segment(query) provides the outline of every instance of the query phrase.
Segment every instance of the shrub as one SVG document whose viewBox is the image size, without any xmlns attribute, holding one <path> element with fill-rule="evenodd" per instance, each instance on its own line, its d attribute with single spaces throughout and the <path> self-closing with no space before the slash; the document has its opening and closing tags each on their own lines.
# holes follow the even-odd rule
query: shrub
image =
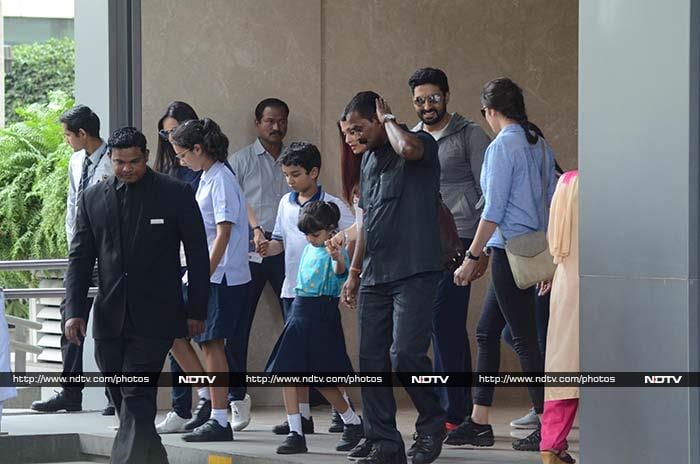
<svg viewBox="0 0 700 464">
<path fill-rule="evenodd" d="M 36 103 L 16 110 L 20 121 L 0 130 L 0 260 L 61 258 L 67 255 L 65 231 L 66 197 L 68 185 L 67 170 L 72 150 L 63 140 L 63 130 L 58 118 L 66 110 L 73 106 L 73 100 L 66 92 L 57 91 L 49 93 L 49 103 Z M 37 276 L 27 272 L 0 272 L 0 287 L 25 287 L 37 285 Z M 13 305 L 13 312 L 24 312 Z"/>
<path fill-rule="evenodd" d="M 5 81 L 5 111 L 7 123 L 17 122 L 21 119 L 16 110 L 34 103 L 48 103 L 50 93 L 55 90 L 60 90 L 71 96 L 74 96 L 75 66 L 75 51 L 74 40 L 70 38 L 57 39 L 53 38 L 43 43 L 21 44 L 12 47 L 13 60 L 11 72 L 6 74 Z"/>
</svg>

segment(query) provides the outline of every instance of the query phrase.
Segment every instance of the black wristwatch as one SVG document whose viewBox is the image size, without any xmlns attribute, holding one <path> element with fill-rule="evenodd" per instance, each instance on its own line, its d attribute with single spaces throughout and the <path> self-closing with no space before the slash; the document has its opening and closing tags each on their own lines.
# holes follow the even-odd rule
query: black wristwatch
<svg viewBox="0 0 700 464">
<path fill-rule="evenodd" d="M 258 230 L 259 230 L 264 234 L 265 232 L 262 226 L 258 225 L 254 227 L 253 226 L 253 231 Z"/>
<path fill-rule="evenodd" d="M 472 254 L 470 250 L 467 250 L 466 254 L 466 258 L 471 260 L 478 261 L 479 259 L 479 257 Z"/>
</svg>

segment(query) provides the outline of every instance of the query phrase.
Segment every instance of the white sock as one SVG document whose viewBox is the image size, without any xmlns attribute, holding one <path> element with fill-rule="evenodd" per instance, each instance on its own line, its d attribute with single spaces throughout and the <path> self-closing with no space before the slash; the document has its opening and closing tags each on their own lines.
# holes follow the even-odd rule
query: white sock
<svg viewBox="0 0 700 464">
<path fill-rule="evenodd" d="M 306 419 L 310 419 L 311 415 L 310 410 L 310 404 L 308 403 L 299 403 L 299 407 L 300 415 Z"/>
<path fill-rule="evenodd" d="M 304 435 L 303 432 L 301 422 L 301 414 L 293 414 L 287 415 L 288 425 L 289 423 L 290 433 L 295 432 L 302 436 Z"/>
<path fill-rule="evenodd" d="M 348 408 L 345 413 L 340 413 L 342 419 L 344 423 L 344 424 L 351 425 L 357 425 L 361 424 L 361 423 L 360 419 L 352 408 L 348 407 Z"/>
<path fill-rule="evenodd" d="M 209 387 L 202 387 L 197 389 L 198 394 L 200 398 L 203 398 L 207 400 L 211 400 L 210 392 Z"/>
<path fill-rule="evenodd" d="M 228 416 L 227 418 L 228 408 L 224 409 L 212 409 L 210 419 L 215 419 L 222 427 L 226 428 L 228 423 Z"/>
</svg>

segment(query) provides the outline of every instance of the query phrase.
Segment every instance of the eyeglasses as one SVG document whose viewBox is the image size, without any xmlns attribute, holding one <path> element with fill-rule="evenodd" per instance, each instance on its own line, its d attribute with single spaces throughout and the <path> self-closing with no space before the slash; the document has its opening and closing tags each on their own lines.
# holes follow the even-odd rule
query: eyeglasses
<svg viewBox="0 0 700 464">
<path fill-rule="evenodd" d="M 158 133 L 160 138 L 165 141 L 169 141 L 169 136 L 172 131 L 172 129 L 170 130 L 161 129 Z"/>
<path fill-rule="evenodd" d="M 175 156 L 178 160 L 183 160 L 186 153 L 191 151 L 192 150 L 191 148 L 186 150 L 185 150 L 179 153 L 176 153 Z"/>
<path fill-rule="evenodd" d="M 482 117 L 486 118 L 486 110 L 489 109 L 485 106 L 480 109 L 480 110 Z"/>
<path fill-rule="evenodd" d="M 443 100 L 443 96 L 439 94 L 432 94 L 427 97 L 427 98 L 420 96 L 415 97 L 413 103 L 418 106 L 423 106 L 426 102 L 426 101 L 432 104 L 438 104 L 442 102 Z"/>
</svg>

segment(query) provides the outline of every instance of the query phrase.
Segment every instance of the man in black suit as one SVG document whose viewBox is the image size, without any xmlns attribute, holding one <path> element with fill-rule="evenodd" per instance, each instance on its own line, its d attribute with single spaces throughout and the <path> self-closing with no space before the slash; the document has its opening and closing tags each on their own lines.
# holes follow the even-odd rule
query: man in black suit
<svg viewBox="0 0 700 464">
<path fill-rule="evenodd" d="M 145 136 L 133 127 L 115 130 L 108 142 L 111 164 L 115 177 L 85 190 L 79 201 L 75 233 L 69 256 L 69 266 L 65 280 L 67 289 L 65 335 L 73 343 L 80 344 L 85 336 L 89 308 L 85 304 L 95 259 L 98 263 L 99 291 L 94 304 L 93 334 L 97 364 L 103 373 L 159 373 L 175 338 L 200 334 L 204 328 L 209 287 L 209 261 L 206 237 L 200 211 L 190 188 L 183 183 L 153 171 L 147 166 L 148 154 Z M 154 427 L 157 391 L 155 387 L 110 385 L 109 389 L 120 417 L 120 425 L 111 454 L 112 463 L 167 463 L 167 456 Z M 181 287 L 179 248 L 183 242 L 188 268 L 188 304 L 184 305 Z"/>
</svg>

